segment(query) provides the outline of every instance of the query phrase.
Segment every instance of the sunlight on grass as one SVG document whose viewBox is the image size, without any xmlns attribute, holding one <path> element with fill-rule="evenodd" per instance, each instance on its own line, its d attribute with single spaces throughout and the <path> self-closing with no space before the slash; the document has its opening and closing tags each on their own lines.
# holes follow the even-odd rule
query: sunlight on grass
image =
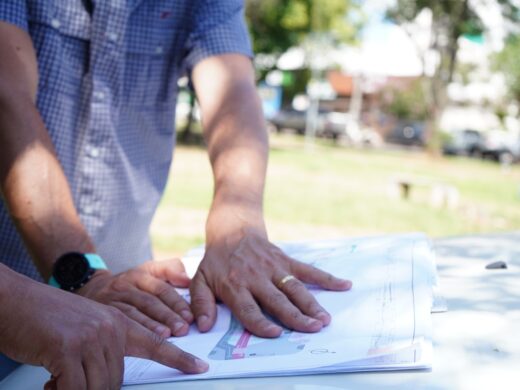
<svg viewBox="0 0 520 390">
<path fill-rule="evenodd" d="M 368 150 L 356 150 L 320 142 L 307 149 L 302 138 L 289 135 L 272 136 L 270 160 L 265 201 L 266 218 L 272 240 L 337 237 L 351 235 L 414 231 L 423 231 L 432 236 L 438 236 L 513 230 L 520 228 L 520 165 L 504 171 L 497 163 L 459 158 L 433 158 L 421 152 Z M 203 242 L 205 216 L 211 201 L 212 189 L 211 171 L 205 151 L 200 148 L 177 147 L 170 181 L 151 229 L 154 245 L 159 254 L 181 253 Z M 430 201 L 431 191 L 435 186 L 450 186 L 458 190 L 459 200 L 455 208 L 434 207 Z M 412 187 L 410 200 L 390 195 L 389 190 L 395 187 L 396 178 L 403 177 L 422 184 Z"/>
</svg>

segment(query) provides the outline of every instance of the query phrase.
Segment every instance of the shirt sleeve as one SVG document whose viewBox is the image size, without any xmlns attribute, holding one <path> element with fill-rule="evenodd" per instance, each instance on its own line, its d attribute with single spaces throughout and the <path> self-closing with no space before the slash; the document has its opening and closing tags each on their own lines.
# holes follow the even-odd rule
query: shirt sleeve
<svg viewBox="0 0 520 390">
<path fill-rule="evenodd" d="M 14 25 L 28 32 L 27 9 L 26 0 L 0 0 L 0 21 L 9 23 Z"/>
<path fill-rule="evenodd" d="M 252 49 L 246 24 L 244 18 L 244 5 L 243 0 L 202 0 L 200 8 L 192 26 L 189 37 L 187 41 L 187 54 L 185 58 L 185 65 L 188 72 L 191 72 L 196 64 L 205 58 L 216 55 L 228 53 L 233 53 L 242 54 L 251 58 L 253 57 Z"/>
</svg>

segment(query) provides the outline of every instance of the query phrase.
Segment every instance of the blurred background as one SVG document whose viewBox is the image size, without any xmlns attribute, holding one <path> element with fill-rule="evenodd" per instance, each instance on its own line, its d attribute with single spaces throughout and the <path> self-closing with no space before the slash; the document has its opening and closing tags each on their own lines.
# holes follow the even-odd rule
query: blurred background
<svg viewBox="0 0 520 390">
<path fill-rule="evenodd" d="M 246 0 L 246 18 L 256 56 L 254 61 L 271 147 L 265 202 L 268 231 L 272 240 L 323 238 L 411 231 L 423 231 L 433 237 L 484 232 L 510 231 L 520 228 L 520 0 Z M 177 108 L 177 145 L 171 178 L 152 227 L 152 236 L 157 257 L 179 255 L 204 241 L 204 225 L 212 194 L 212 176 L 201 135 L 200 117 L 196 102 L 187 79 L 180 79 L 181 91 Z"/>
</svg>

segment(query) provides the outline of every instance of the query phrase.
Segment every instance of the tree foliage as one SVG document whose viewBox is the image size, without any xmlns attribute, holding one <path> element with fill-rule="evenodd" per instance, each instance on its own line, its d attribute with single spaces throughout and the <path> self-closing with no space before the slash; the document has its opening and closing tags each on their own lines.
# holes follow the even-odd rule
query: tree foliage
<svg viewBox="0 0 520 390">
<path fill-rule="evenodd" d="M 386 111 L 400 119 L 412 121 L 423 121 L 427 119 L 428 113 L 428 108 L 423 89 L 420 80 L 415 80 L 405 88 L 388 87 L 383 94 L 384 98 L 383 105 Z"/>
<path fill-rule="evenodd" d="M 246 0 L 246 13 L 255 53 L 281 54 L 289 48 L 301 44 L 310 33 L 328 33 L 335 41 L 346 42 L 354 40 L 358 30 L 360 22 L 349 17 L 351 12 L 359 9 L 358 3 L 354 0 Z"/>
<path fill-rule="evenodd" d="M 520 36 L 514 35 L 509 37 L 502 51 L 495 57 L 494 64 L 495 69 L 503 73 L 505 78 L 510 97 L 520 104 Z"/>
<path fill-rule="evenodd" d="M 428 119 L 430 136 L 435 137 L 441 114 L 447 103 L 446 90 L 448 84 L 452 81 L 457 62 L 459 38 L 465 35 L 478 35 L 483 33 L 486 27 L 479 15 L 473 7 L 475 2 L 468 0 L 397 0 L 395 6 L 387 12 L 388 18 L 398 24 L 405 27 L 416 19 L 418 15 L 426 9 L 430 11 L 432 16 L 430 50 L 437 52 L 439 56 L 439 60 L 436 65 L 434 74 L 428 81 L 429 86 L 425 89 L 429 105 L 429 112 Z M 520 22 L 520 10 L 512 0 L 496 0 L 505 19 L 516 23 Z M 425 63 L 425 52 L 421 60 Z M 423 79 L 427 79 L 424 74 Z"/>
</svg>

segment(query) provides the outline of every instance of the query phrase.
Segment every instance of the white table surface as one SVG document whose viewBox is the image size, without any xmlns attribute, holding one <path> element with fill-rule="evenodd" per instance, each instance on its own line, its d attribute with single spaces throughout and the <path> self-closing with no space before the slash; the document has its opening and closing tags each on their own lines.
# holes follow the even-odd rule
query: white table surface
<svg viewBox="0 0 520 390">
<path fill-rule="evenodd" d="M 471 389 L 520 389 L 520 232 L 503 234 L 455 237 L 435 240 L 441 292 L 447 300 L 449 312 L 433 314 L 434 352 L 433 369 L 428 371 L 313 375 L 276 378 L 226 379 L 130 386 L 124 388 L 140 390 L 151 389 L 266 389 L 272 390 L 285 389 L 303 390 L 326 389 Z M 0 390 L 26 390 L 41 389 L 49 376 L 45 369 L 23 365 L 0 383 Z M 486 264 L 498 260 L 506 261 L 508 269 L 490 270 L 485 269 Z"/>
</svg>

